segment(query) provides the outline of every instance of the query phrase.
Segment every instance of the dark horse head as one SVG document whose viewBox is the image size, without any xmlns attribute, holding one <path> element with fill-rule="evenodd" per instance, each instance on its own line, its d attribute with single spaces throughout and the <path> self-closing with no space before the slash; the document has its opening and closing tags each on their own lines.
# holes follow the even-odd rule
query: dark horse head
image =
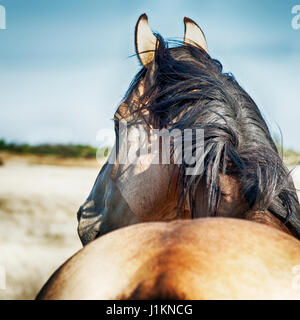
<svg viewBox="0 0 300 320">
<path fill-rule="evenodd" d="M 106 163 L 100 172 L 89 197 L 78 213 L 80 238 L 84 244 L 107 232 L 123 226 L 144 221 L 165 221 L 177 218 L 194 218 L 208 216 L 223 216 L 241 218 L 247 218 L 251 212 L 260 212 L 262 216 L 271 216 L 282 222 L 296 237 L 300 239 L 300 212 L 298 199 L 291 177 L 278 152 L 265 122 L 256 104 L 230 73 L 223 73 L 221 63 L 209 55 L 205 38 L 201 29 L 191 20 L 185 17 L 185 35 L 184 42 L 172 47 L 159 35 L 151 33 L 146 15 L 142 15 L 138 21 L 135 34 L 136 52 L 143 66 L 136 76 L 115 114 L 116 144 L 113 150 L 117 152 L 115 161 Z M 119 125 L 126 120 L 127 126 L 126 136 L 135 137 L 135 129 L 144 128 L 147 132 L 164 130 L 181 132 L 186 129 L 201 130 L 203 137 L 200 143 L 193 134 L 191 141 L 191 147 L 193 154 L 201 147 L 201 168 L 196 175 L 186 174 L 190 166 L 184 159 L 181 163 L 159 164 L 153 164 L 151 156 L 145 156 L 142 162 L 120 163 Z M 126 151 L 136 145 L 135 139 L 129 139 Z M 174 139 L 170 139 L 171 150 L 176 151 Z"/>
</svg>

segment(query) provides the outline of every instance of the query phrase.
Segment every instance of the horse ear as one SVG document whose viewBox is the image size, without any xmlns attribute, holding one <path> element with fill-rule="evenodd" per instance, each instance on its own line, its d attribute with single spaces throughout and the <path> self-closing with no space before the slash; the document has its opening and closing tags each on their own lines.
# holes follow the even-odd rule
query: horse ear
<svg viewBox="0 0 300 320">
<path fill-rule="evenodd" d="M 187 44 L 195 45 L 199 47 L 205 51 L 207 53 L 208 53 L 208 49 L 206 39 L 204 34 L 200 27 L 191 19 L 186 17 L 184 19 L 185 30 L 184 37 L 184 43 Z"/>
<path fill-rule="evenodd" d="M 146 67 L 150 62 L 152 62 L 155 56 L 155 51 L 158 43 L 157 39 L 152 32 L 149 26 L 148 22 L 148 18 L 146 14 L 142 14 L 139 18 L 135 29 L 135 46 L 136 52 L 142 65 Z"/>
</svg>

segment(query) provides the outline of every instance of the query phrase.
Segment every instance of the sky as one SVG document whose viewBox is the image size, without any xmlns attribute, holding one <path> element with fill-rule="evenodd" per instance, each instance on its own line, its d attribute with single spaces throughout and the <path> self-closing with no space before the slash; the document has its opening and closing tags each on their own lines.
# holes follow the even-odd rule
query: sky
<svg viewBox="0 0 300 320">
<path fill-rule="evenodd" d="M 240 84 L 257 103 L 272 132 L 277 136 L 282 131 L 284 147 L 300 150 L 300 29 L 296 30 L 292 28 L 291 22 L 293 18 L 292 9 L 294 5 L 300 4 L 300 0 L 291 1 L 287 0 L 226 0 L 130 0 L 126 1 L 116 0 L 105 1 L 99 0 L 0 0 L 0 5 L 6 8 L 6 30 L 0 30 L 0 137 L 12 142 L 27 143 L 79 143 L 97 145 L 97 131 L 113 128 L 112 117 L 131 81 L 140 68 L 138 60 L 134 55 L 134 28 L 140 14 L 147 13 L 152 30 L 158 32 L 164 37 L 172 39 L 182 39 L 184 30 L 183 20 L 184 16 L 190 17 L 199 24 L 205 33 L 210 54 L 222 63 L 226 72 L 232 72 Z"/>
</svg>

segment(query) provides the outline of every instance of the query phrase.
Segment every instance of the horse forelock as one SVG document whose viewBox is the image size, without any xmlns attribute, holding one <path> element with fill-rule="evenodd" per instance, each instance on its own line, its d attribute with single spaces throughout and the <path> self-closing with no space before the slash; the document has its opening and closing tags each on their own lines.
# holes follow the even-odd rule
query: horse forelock
<svg viewBox="0 0 300 320">
<path fill-rule="evenodd" d="M 161 36 L 157 34 L 159 44 L 155 54 L 155 59 L 148 68 L 142 68 L 133 81 L 125 96 L 130 113 L 136 113 L 140 116 L 144 116 L 146 109 L 149 113 L 148 122 L 152 127 L 172 129 L 204 129 L 204 165 L 201 174 L 194 176 L 186 175 L 187 164 L 178 165 L 178 182 L 180 186 L 179 207 L 182 207 L 188 195 L 192 213 L 196 195 L 195 191 L 201 181 L 205 183 L 207 195 L 206 200 L 206 208 L 208 215 L 216 215 L 222 191 L 222 176 L 227 174 L 239 176 L 241 183 L 241 190 L 250 208 L 257 210 L 268 210 L 288 224 L 295 235 L 300 238 L 300 208 L 294 185 L 273 141 L 266 123 L 258 107 L 245 90 L 243 90 L 231 73 L 224 73 L 222 65 L 218 60 L 213 59 L 204 51 L 196 47 L 178 42 L 179 46 L 170 48 Z M 139 95 L 138 87 L 145 78 L 143 94 Z M 129 101 L 134 93 L 136 98 L 134 106 Z M 193 139 L 193 149 L 199 147 Z"/>
</svg>

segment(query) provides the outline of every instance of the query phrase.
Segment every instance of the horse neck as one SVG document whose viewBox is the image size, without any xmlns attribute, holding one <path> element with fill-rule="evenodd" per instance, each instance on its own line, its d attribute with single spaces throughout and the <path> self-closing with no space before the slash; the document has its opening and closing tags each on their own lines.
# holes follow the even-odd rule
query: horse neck
<svg viewBox="0 0 300 320">
<path fill-rule="evenodd" d="M 245 219 L 248 220 L 259 223 L 267 225 L 276 229 L 284 232 L 290 235 L 292 235 L 292 234 L 285 224 L 283 223 L 276 217 L 270 212 L 266 210 L 267 211 L 253 210 L 249 210 L 245 215 Z"/>
</svg>

